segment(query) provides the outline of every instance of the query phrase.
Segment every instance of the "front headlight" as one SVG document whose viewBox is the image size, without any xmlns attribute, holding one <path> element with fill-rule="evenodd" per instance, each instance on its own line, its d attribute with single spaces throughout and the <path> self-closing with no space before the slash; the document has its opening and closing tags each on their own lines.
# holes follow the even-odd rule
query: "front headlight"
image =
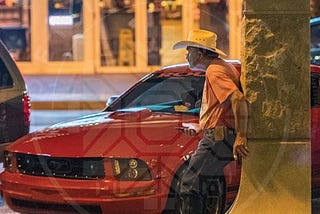
<svg viewBox="0 0 320 214">
<path fill-rule="evenodd" d="M 15 154 L 11 152 L 7 151 L 4 151 L 4 160 L 3 165 L 4 169 L 10 172 L 14 172 L 16 163 L 15 158 Z"/>
<path fill-rule="evenodd" d="M 112 165 L 114 177 L 118 180 L 125 181 L 147 181 L 152 179 L 152 177 L 149 169 L 148 166 L 143 160 L 131 158 L 118 158 L 116 159 L 112 159 Z"/>
</svg>

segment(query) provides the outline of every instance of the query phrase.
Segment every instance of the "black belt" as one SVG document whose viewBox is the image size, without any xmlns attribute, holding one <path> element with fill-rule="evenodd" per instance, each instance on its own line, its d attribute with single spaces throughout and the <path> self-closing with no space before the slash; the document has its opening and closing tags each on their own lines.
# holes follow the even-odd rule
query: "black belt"
<svg viewBox="0 0 320 214">
<path fill-rule="evenodd" d="M 226 127 L 223 127 L 224 130 L 224 134 L 227 135 L 236 135 L 236 133 L 235 129 L 230 128 Z M 215 132 L 215 128 L 210 128 L 208 129 L 203 129 L 203 134 L 209 136 L 214 136 Z"/>
</svg>

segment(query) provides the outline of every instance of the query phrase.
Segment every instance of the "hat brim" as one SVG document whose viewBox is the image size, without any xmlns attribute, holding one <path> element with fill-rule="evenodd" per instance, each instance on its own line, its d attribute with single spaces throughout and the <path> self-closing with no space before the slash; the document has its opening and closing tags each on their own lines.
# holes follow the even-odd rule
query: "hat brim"
<svg viewBox="0 0 320 214">
<path fill-rule="evenodd" d="M 224 52 L 216 48 L 215 49 L 204 46 L 201 44 L 195 42 L 187 41 L 180 41 L 173 45 L 173 50 L 189 47 L 188 46 L 199 48 L 205 49 L 213 52 L 223 56 L 227 56 Z"/>
</svg>

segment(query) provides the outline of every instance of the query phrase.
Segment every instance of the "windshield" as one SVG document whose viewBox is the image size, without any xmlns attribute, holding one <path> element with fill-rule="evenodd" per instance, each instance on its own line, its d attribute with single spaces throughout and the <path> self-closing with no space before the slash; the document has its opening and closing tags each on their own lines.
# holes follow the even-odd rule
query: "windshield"
<svg viewBox="0 0 320 214">
<path fill-rule="evenodd" d="M 199 114 L 201 103 L 202 92 L 205 72 L 191 72 L 187 73 L 183 72 L 173 72 L 167 73 L 154 73 L 140 81 L 132 90 L 122 96 L 109 106 L 107 110 L 115 110 L 131 108 L 147 108 L 155 112 L 159 111 L 163 112 L 174 113 L 179 112 L 184 113 Z"/>
</svg>

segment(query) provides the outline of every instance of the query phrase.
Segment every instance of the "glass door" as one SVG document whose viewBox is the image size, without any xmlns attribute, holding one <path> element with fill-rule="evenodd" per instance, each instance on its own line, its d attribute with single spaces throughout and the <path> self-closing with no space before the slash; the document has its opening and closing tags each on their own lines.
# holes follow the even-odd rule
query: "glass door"
<svg viewBox="0 0 320 214">
<path fill-rule="evenodd" d="M 48 0 L 48 23 L 49 45 L 49 61 L 82 61 L 84 58 L 84 50 L 83 43 L 84 45 L 82 7 L 83 3 L 82 0 Z"/>
<path fill-rule="evenodd" d="M 171 49 L 174 43 L 183 39 L 183 25 L 182 21 L 183 17 L 183 5 L 181 0 L 165 0 L 161 1 L 157 0 L 150 0 L 148 4 L 147 16 L 148 28 L 148 65 L 151 66 L 157 65 L 159 66 L 170 65 L 175 63 L 184 62 L 184 53 L 180 51 L 175 51 Z"/>
<path fill-rule="evenodd" d="M 136 30 L 135 11 L 134 2 L 130 0 L 108 0 L 104 1 L 100 1 L 99 8 L 99 13 L 100 17 L 98 25 L 100 30 L 99 38 L 100 44 L 100 66 L 135 66 L 135 37 Z"/>
<path fill-rule="evenodd" d="M 95 35 L 96 39 L 96 53 L 99 60 L 96 64 L 98 65 L 98 72 L 145 72 L 154 71 L 157 67 L 185 61 L 184 51 L 173 51 L 172 46 L 175 42 L 185 38 L 186 27 L 183 23 L 187 13 L 183 12 L 183 8 L 188 8 L 193 9 L 187 5 L 194 5 L 192 0 L 174 0 L 170 1 L 156 0 L 143 0 L 139 1 L 127 0 L 100 0 L 96 7 L 97 18 L 96 23 L 97 34 Z M 194 16 L 188 16 L 191 21 Z"/>
<path fill-rule="evenodd" d="M 31 58 L 30 62 L 18 62 L 18 66 L 24 74 L 69 74 L 76 73 L 89 74 L 94 72 L 93 54 L 94 52 L 93 37 L 94 33 L 93 20 L 93 0 L 28 0 L 22 0 L 29 2 L 31 10 L 30 21 L 30 30 L 31 34 L 30 39 L 30 52 Z"/>
</svg>

